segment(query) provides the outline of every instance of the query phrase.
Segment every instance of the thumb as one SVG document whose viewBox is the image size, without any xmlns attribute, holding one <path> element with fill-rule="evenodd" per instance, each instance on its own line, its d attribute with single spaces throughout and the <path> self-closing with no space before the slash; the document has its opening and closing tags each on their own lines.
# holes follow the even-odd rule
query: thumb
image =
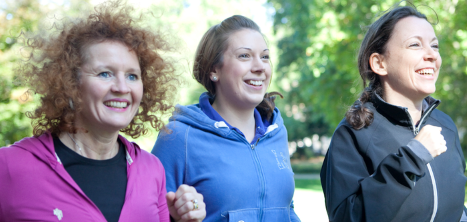
<svg viewBox="0 0 467 222">
<path fill-rule="evenodd" d="M 167 204 L 170 208 L 171 207 L 174 205 L 175 196 L 175 193 L 173 192 L 168 192 L 166 195 Z"/>
<path fill-rule="evenodd" d="M 170 214 L 171 215 L 173 219 L 178 220 L 180 219 L 180 217 L 177 212 L 177 208 L 176 210 L 174 206 L 176 196 L 174 192 L 168 192 L 166 195 L 167 204 Z"/>
</svg>

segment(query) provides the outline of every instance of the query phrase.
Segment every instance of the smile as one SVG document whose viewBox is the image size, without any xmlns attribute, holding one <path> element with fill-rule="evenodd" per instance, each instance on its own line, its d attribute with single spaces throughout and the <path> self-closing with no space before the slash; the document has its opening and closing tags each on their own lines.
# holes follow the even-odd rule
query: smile
<svg viewBox="0 0 467 222">
<path fill-rule="evenodd" d="M 434 69 L 432 68 L 427 68 L 425 69 L 421 69 L 416 71 L 418 74 L 423 75 L 433 75 L 434 73 Z"/>
<path fill-rule="evenodd" d="M 104 102 L 104 105 L 108 106 L 106 107 L 119 108 L 124 108 L 128 107 L 129 104 L 126 102 L 121 102 L 111 101 L 107 101 L 109 102 Z"/>
<path fill-rule="evenodd" d="M 263 85 L 263 81 L 259 80 L 255 81 L 256 80 L 249 80 L 244 82 L 248 83 L 247 84 L 255 86 L 261 86 Z"/>
</svg>

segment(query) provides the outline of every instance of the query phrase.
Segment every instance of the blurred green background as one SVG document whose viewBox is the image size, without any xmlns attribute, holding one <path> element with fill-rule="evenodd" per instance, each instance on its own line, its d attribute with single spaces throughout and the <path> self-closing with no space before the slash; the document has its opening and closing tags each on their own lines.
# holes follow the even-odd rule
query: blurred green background
<svg viewBox="0 0 467 222">
<path fill-rule="evenodd" d="M 343 117 L 347 109 L 358 97 L 362 87 L 357 67 L 356 55 L 367 26 L 398 1 L 394 0 L 220 0 L 213 1 L 203 0 L 154 0 L 142 1 L 134 0 L 129 2 L 137 8 L 153 14 L 151 18 L 144 21 L 145 25 L 164 32 L 168 37 L 173 36 L 172 41 L 179 51 L 172 56 L 177 62 L 177 69 L 185 81 L 179 89 L 177 103 L 184 104 L 196 103 L 199 95 L 205 90 L 191 77 L 194 52 L 201 37 L 208 28 L 233 14 L 240 14 L 251 18 L 259 24 L 267 39 L 270 49 L 274 72 L 270 91 L 278 91 L 284 94 L 285 98 L 276 100 L 288 130 L 290 152 L 294 171 L 298 174 L 315 174 L 319 173 L 323 157 L 334 129 Z M 25 111 L 32 111 L 37 104 L 40 94 L 25 100 L 24 93 L 28 89 L 17 82 L 14 69 L 25 58 L 22 49 L 22 37 L 41 31 L 53 32 L 53 24 L 61 20 L 83 15 L 102 1 L 82 0 L 1 0 L 0 5 L 0 147 L 9 145 L 25 137 L 33 135 L 30 121 L 25 115 Z M 428 1 L 410 1 L 421 11 L 427 15 L 433 24 L 438 37 L 443 64 L 437 84 L 437 91 L 433 96 L 442 101 L 439 109 L 451 116 L 458 128 L 464 153 L 467 146 L 466 132 L 467 122 L 466 92 L 467 82 L 467 0 L 430 0 Z M 319 179 L 296 180 L 298 189 L 320 191 Z M 153 131 L 150 135 L 135 140 L 145 149 L 151 150 L 158 132 Z"/>
<path fill-rule="evenodd" d="M 191 78 L 192 59 L 198 42 L 204 32 L 211 26 L 234 14 L 240 14 L 250 17 L 260 25 L 271 49 L 274 72 L 270 90 L 274 90 L 284 93 L 285 99 L 278 99 L 277 105 L 282 112 L 289 133 L 290 147 L 294 154 L 293 158 L 306 159 L 324 153 L 334 128 L 343 117 L 347 108 L 357 98 L 362 88 L 356 64 L 356 55 L 367 26 L 386 10 L 399 1 L 391 0 L 323 0 L 319 1 L 299 0 L 225 0 L 209 1 L 205 0 L 139 1 L 128 1 L 137 8 L 153 14 L 150 19 L 144 21 L 146 25 L 175 37 L 173 43 L 179 51 L 174 57 L 178 62 L 177 68 L 185 80 L 179 91 L 177 103 L 188 104 L 197 102 L 198 96 L 205 90 Z M 34 108 L 41 95 L 36 95 L 25 102 L 23 94 L 27 89 L 16 82 L 14 67 L 25 58 L 22 54 L 22 37 L 41 31 L 52 32 L 54 22 L 84 14 L 103 1 L 79 0 L 5 0 L 0 2 L 0 146 L 9 145 L 26 136 L 30 136 L 32 131 L 29 120 L 23 113 Z M 437 85 L 437 91 L 433 96 L 443 101 L 438 108 L 450 115 L 457 125 L 463 147 L 467 147 L 467 142 L 464 138 L 467 125 L 467 110 L 465 104 L 465 95 L 467 80 L 467 16 L 467 0 L 432 0 L 430 1 L 413 1 L 419 10 L 427 14 L 434 26 L 440 41 L 440 50 L 443 60 L 442 70 Z M 150 150 L 158 132 L 154 132 L 149 136 L 138 139 L 146 149 Z"/>
</svg>

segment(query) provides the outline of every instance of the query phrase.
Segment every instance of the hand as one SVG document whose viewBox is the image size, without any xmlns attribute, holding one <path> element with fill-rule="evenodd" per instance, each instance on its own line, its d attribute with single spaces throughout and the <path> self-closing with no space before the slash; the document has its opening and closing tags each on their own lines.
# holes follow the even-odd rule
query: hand
<svg viewBox="0 0 467 222">
<path fill-rule="evenodd" d="M 427 150 L 429 151 L 433 158 L 434 158 L 445 152 L 447 150 L 446 143 L 445 139 L 441 133 L 442 128 L 440 127 L 436 127 L 431 125 L 427 125 L 423 127 L 419 133 L 415 138 L 417 140 L 424 145 Z"/>
<path fill-rule="evenodd" d="M 168 206 L 170 214 L 175 221 L 180 222 L 201 222 L 206 216 L 205 204 L 203 201 L 203 195 L 198 193 L 194 187 L 183 184 L 178 188 L 176 192 L 168 192 L 166 196 Z M 198 205 L 198 209 L 195 209 L 194 201 L 196 200 Z"/>
</svg>

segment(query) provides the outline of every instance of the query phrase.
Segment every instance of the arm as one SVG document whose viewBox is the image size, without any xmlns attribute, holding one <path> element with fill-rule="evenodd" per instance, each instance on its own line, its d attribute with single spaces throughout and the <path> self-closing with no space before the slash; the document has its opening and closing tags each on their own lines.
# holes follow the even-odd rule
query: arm
<svg viewBox="0 0 467 222">
<path fill-rule="evenodd" d="M 432 158 L 420 142 L 412 139 L 409 144 L 400 148 L 397 153 L 390 154 L 384 158 L 372 174 L 368 171 L 367 166 L 371 166 L 371 160 L 365 159 L 361 154 L 365 152 L 367 147 L 361 148 L 352 130 L 346 126 L 340 126 L 334 134 L 321 171 L 321 180 L 326 202 L 326 207 L 330 221 L 390 221 L 394 218 L 402 204 L 410 194 L 418 179 L 425 174 L 425 166 Z"/>
<path fill-rule="evenodd" d="M 163 131 L 161 131 L 159 135 L 151 153 L 158 157 L 162 163 L 165 169 L 166 179 L 166 188 L 168 192 L 176 192 L 180 185 L 184 184 L 185 180 L 186 152 L 186 145 L 185 134 L 188 128 L 184 125 L 178 122 L 175 128 L 173 121 L 166 126 L 173 132 L 169 134 Z"/>
<path fill-rule="evenodd" d="M 177 122 L 177 126 L 175 128 L 173 121 L 167 126 L 172 132 L 169 134 L 163 131 L 160 133 L 151 153 L 157 156 L 164 166 L 166 174 L 166 183 L 167 191 L 169 191 L 165 197 L 167 200 L 167 205 L 170 212 L 170 215 L 174 221 L 202 221 L 206 215 L 205 205 L 203 201 L 203 196 L 197 192 L 195 188 L 184 184 L 185 183 L 186 149 L 186 138 L 189 127 Z M 193 200 L 197 199 L 198 209 L 194 210 L 194 205 Z"/>
<path fill-rule="evenodd" d="M 166 197 L 165 197 L 167 193 L 166 189 L 165 174 L 163 170 L 162 171 L 163 178 L 162 181 L 162 185 L 159 191 L 158 202 L 159 203 L 158 207 L 159 213 L 159 217 L 161 222 L 170 222 L 170 216 L 166 199 Z M 163 169 L 162 165 L 161 168 L 162 169 Z"/>
</svg>

